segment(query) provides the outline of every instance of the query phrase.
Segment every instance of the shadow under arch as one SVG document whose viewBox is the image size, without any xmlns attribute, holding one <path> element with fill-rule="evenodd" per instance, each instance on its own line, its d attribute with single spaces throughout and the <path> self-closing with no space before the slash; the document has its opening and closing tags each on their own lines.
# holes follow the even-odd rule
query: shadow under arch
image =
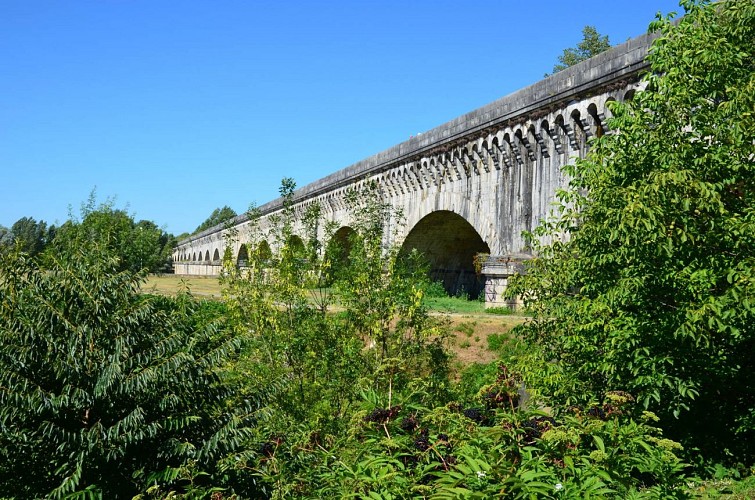
<svg viewBox="0 0 755 500">
<path fill-rule="evenodd" d="M 337 276 L 348 266 L 348 260 L 352 248 L 353 238 L 356 234 L 355 230 L 348 226 L 343 226 L 336 231 L 328 242 L 324 253 L 330 262 L 330 270 L 328 271 L 329 279 L 328 281 L 332 281 Z"/>
<path fill-rule="evenodd" d="M 284 246 L 295 255 L 304 255 L 306 251 L 306 247 L 304 242 L 302 238 L 297 235 L 293 234 L 288 237 Z"/>
<path fill-rule="evenodd" d="M 237 255 L 236 262 L 237 267 L 246 267 L 249 259 L 248 250 L 246 244 L 241 244 Z"/>
<path fill-rule="evenodd" d="M 471 224 L 461 216 L 453 212 L 443 210 L 430 213 L 421 219 L 410 231 L 402 244 L 401 251 L 405 255 L 415 249 L 429 262 L 431 280 L 442 282 L 445 289 L 450 295 L 467 294 L 473 299 L 478 297 L 484 288 L 484 283 L 478 279 L 474 264 L 475 256 L 480 253 L 490 253 L 489 247 Z"/>
<path fill-rule="evenodd" d="M 272 258 L 273 254 L 271 248 L 266 240 L 261 240 L 258 244 L 255 250 L 255 258 L 260 262 L 269 262 Z"/>
</svg>

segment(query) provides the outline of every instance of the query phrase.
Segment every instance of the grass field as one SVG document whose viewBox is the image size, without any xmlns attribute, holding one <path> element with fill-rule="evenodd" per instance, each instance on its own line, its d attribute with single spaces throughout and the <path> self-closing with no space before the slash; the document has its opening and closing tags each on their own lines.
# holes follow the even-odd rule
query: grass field
<svg viewBox="0 0 755 500">
<path fill-rule="evenodd" d="M 217 277 L 185 276 L 166 274 L 164 275 L 150 275 L 142 288 L 142 292 L 166 295 L 173 295 L 184 289 L 188 289 L 192 295 L 205 298 L 221 298 L 221 288 Z"/>
</svg>

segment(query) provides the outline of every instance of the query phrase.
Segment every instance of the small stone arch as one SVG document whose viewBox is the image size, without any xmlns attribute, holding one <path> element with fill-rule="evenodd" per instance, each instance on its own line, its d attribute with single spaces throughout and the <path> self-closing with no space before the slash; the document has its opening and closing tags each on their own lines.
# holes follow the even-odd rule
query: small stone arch
<svg viewBox="0 0 755 500">
<path fill-rule="evenodd" d="M 502 158 L 503 161 L 508 167 L 508 164 L 507 160 L 503 154 L 502 147 L 497 133 L 492 140 L 492 148 L 494 155 L 494 163 L 497 169 L 501 168 L 500 167 L 500 162 Z"/>
<path fill-rule="evenodd" d="M 607 120 L 614 116 L 611 110 L 612 106 L 619 102 L 615 97 L 611 96 L 606 98 L 604 105 L 604 116 L 606 116 Z M 606 133 L 610 135 L 611 131 L 610 128 L 606 125 Z"/>
<path fill-rule="evenodd" d="M 587 107 L 587 112 L 592 119 L 592 131 L 595 136 L 599 138 L 605 135 L 605 130 L 603 120 L 602 120 L 596 104 L 592 103 Z"/>
<path fill-rule="evenodd" d="M 577 108 L 571 111 L 570 116 L 574 131 L 577 148 L 580 152 L 580 156 L 584 156 L 584 155 L 589 134 L 589 130 L 585 128 L 582 120 L 581 113 Z"/>
<path fill-rule="evenodd" d="M 472 145 L 470 158 L 473 169 L 476 174 L 480 174 L 481 167 L 487 170 L 487 166 L 484 163 L 484 157 L 480 149 L 476 143 Z"/>
<path fill-rule="evenodd" d="M 557 154 L 563 154 L 563 144 L 560 139 L 557 129 L 553 128 L 547 119 L 543 119 L 540 124 L 541 133 L 545 133 L 551 141 L 554 149 Z"/>
<path fill-rule="evenodd" d="M 527 131 L 522 129 L 518 127 L 514 134 L 518 155 L 518 159 L 521 165 L 524 163 L 524 157 L 530 160 L 534 160 L 534 154 L 531 150 L 530 143 L 528 137 Z"/>
<path fill-rule="evenodd" d="M 515 147 L 514 142 L 509 132 L 506 132 L 503 136 L 503 140 L 502 145 L 506 146 L 503 148 L 504 152 L 510 153 L 511 165 L 512 167 L 514 160 L 521 165 L 521 159 L 517 148 Z"/>
<path fill-rule="evenodd" d="M 219 249 L 216 248 L 213 253 L 212 261 L 216 264 L 220 263 L 220 256 Z"/>
<path fill-rule="evenodd" d="M 286 250 L 290 251 L 293 255 L 304 258 L 306 254 L 306 246 L 304 242 L 301 237 L 295 234 L 291 234 L 288 238 L 284 246 Z"/>
<path fill-rule="evenodd" d="M 401 168 L 400 173 L 403 183 L 406 187 L 408 191 L 412 191 L 417 189 L 408 168 L 405 164 Z"/>
<path fill-rule="evenodd" d="M 420 190 L 424 189 L 422 173 L 418 164 L 413 162 L 409 164 L 409 170 L 410 174 L 415 181 L 417 186 Z"/>
<path fill-rule="evenodd" d="M 249 258 L 248 253 L 248 249 L 246 244 L 240 244 L 239 250 L 237 254 L 236 263 L 237 267 L 246 267 L 248 263 Z"/>
<path fill-rule="evenodd" d="M 484 285 L 478 277 L 475 267 L 475 259 L 478 254 L 490 253 L 490 248 L 471 224 L 459 214 L 451 211 L 439 210 L 430 213 L 418 221 L 407 235 L 402 245 L 401 252 L 404 256 L 416 249 L 429 263 L 431 280 L 440 281 L 449 294 L 454 295 L 465 293 L 471 298 L 477 298 L 482 291 Z"/>
<path fill-rule="evenodd" d="M 325 254 L 330 263 L 329 275 L 331 280 L 338 276 L 347 266 L 353 243 L 353 238 L 356 234 L 355 230 L 349 226 L 342 226 L 331 237 L 326 246 Z"/>
<path fill-rule="evenodd" d="M 210 254 L 208 249 L 205 253 L 205 257 L 204 261 L 208 263 L 210 262 Z"/>
<path fill-rule="evenodd" d="M 464 173 L 467 178 L 471 177 L 471 172 L 470 165 L 468 161 L 469 157 L 469 151 L 466 146 L 457 150 L 457 153 L 459 161 L 464 171 Z"/>
<path fill-rule="evenodd" d="M 497 170 L 499 167 L 496 156 L 493 152 L 492 148 L 489 144 L 488 139 L 482 140 L 481 148 L 481 152 L 484 156 L 484 160 L 483 160 L 486 170 L 489 170 L 492 164 Z"/>
<path fill-rule="evenodd" d="M 570 147 L 572 149 L 577 149 L 577 144 L 573 139 L 573 134 L 570 133 L 569 127 L 563 115 L 562 114 L 558 114 L 555 119 L 554 125 L 558 136 L 560 141 L 564 144 L 564 152 L 568 153 Z"/>
<path fill-rule="evenodd" d="M 534 123 L 530 123 L 527 129 L 527 138 L 529 142 L 530 146 L 530 151 L 535 158 L 539 155 L 544 158 L 549 158 L 550 155 L 544 142 L 541 135 L 537 131 Z"/>
<path fill-rule="evenodd" d="M 270 260 L 273 256 L 271 248 L 266 240 L 261 240 L 256 248 L 256 258 L 262 262 L 266 262 Z"/>
</svg>

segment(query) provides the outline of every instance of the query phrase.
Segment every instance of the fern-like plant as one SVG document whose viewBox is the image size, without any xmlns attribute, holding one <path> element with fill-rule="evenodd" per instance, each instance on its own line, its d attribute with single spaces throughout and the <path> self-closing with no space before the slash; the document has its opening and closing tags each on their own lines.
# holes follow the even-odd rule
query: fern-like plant
<svg viewBox="0 0 755 500">
<path fill-rule="evenodd" d="M 73 254 L 74 258 L 51 259 L 44 269 L 22 254 L 5 256 L 0 263 L 0 457 L 0 490 L 22 498 L 85 496 L 90 497 L 129 498 L 155 483 L 178 492 L 189 485 L 180 479 L 187 467 L 213 472 L 213 464 L 241 443 L 253 418 L 253 403 L 229 405 L 233 389 L 221 379 L 218 368 L 238 350 L 240 341 L 208 327 L 196 330 L 190 318 L 194 302 L 185 298 L 173 299 L 143 296 L 140 292 L 141 275 L 117 271 L 117 261 L 94 244 Z"/>
</svg>

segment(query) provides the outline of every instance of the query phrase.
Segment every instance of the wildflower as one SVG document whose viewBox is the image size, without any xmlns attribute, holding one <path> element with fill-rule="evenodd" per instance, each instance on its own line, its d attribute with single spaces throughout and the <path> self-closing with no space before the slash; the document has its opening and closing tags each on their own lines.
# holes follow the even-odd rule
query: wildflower
<svg viewBox="0 0 755 500">
<path fill-rule="evenodd" d="M 486 473 L 483 471 L 477 471 L 476 473 L 478 478 L 481 479 L 485 477 L 486 477 Z"/>
<path fill-rule="evenodd" d="M 555 485 L 555 489 L 556 491 L 560 491 L 563 487 L 564 486 L 560 483 L 556 483 Z"/>
</svg>

